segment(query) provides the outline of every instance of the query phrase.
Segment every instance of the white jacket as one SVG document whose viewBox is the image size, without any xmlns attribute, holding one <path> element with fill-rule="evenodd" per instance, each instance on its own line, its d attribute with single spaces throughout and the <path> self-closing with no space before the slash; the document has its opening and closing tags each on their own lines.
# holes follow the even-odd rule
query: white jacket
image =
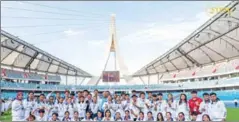
<svg viewBox="0 0 239 122">
<path fill-rule="evenodd" d="M 36 121 L 47 121 L 47 119 L 46 115 L 42 116 L 44 117 L 36 116 Z"/>
<path fill-rule="evenodd" d="M 170 112 L 172 114 L 172 118 L 175 118 L 176 116 L 176 101 L 174 100 L 171 104 L 171 105 L 170 107 L 168 103 L 166 103 L 165 111 L 167 112 Z"/>
<path fill-rule="evenodd" d="M 79 117 L 82 118 L 80 117 L 85 117 L 86 113 L 86 110 L 87 104 L 83 103 L 77 103 L 76 106 L 79 113 Z"/>
<path fill-rule="evenodd" d="M 148 114 L 150 107 L 149 109 L 145 104 L 148 104 L 149 107 L 151 106 L 151 103 L 148 99 L 144 98 L 146 99 L 141 99 L 140 97 L 139 101 L 141 109 L 141 111 L 143 111 L 145 116 L 147 116 L 147 112 Z"/>
<path fill-rule="evenodd" d="M 23 99 L 23 104 L 25 111 L 24 115 L 25 113 L 24 117 L 25 115 L 25 119 L 27 119 L 29 117 L 30 111 L 31 113 L 34 109 L 35 111 L 36 105 L 36 104 L 35 100 L 29 101 L 31 100 L 25 99 L 24 101 Z"/>
<path fill-rule="evenodd" d="M 64 103 L 59 103 L 54 106 L 56 106 L 56 110 L 58 114 L 58 118 L 61 119 L 64 117 L 65 112 Z"/>
<path fill-rule="evenodd" d="M 99 104 L 97 103 L 93 103 L 93 101 L 90 105 L 90 108 L 93 114 L 97 114 L 97 113 L 99 109 Z"/>
<path fill-rule="evenodd" d="M 22 102 L 18 100 L 14 100 L 12 104 L 12 121 L 20 121 L 24 120 L 24 112 L 25 114 L 23 103 L 20 103 Z"/>
<path fill-rule="evenodd" d="M 189 104 L 184 102 L 183 101 L 180 105 L 179 102 L 179 100 L 176 105 L 176 115 L 177 117 L 179 113 L 182 112 L 184 113 L 185 117 L 185 119 L 188 119 L 189 117 Z"/>
<path fill-rule="evenodd" d="M 162 100 L 160 101 L 155 102 L 155 100 L 152 104 L 152 106 L 151 110 L 153 114 L 153 117 L 156 118 L 157 118 L 157 115 L 160 111 L 164 116 L 166 112 L 165 113 L 166 101 L 164 100 Z M 156 105 L 156 109 L 155 111 L 155 107 Z"/>
<path fill-rule="evenodd" d="M 210 116 L 213 122 L 214 121 L 221 121 L 226 118 L 227 112 L 227 110 L 226 110 L 224 102 L 220 101 L 216 101 L 218 102 L 210 103 L 211 104 L 209 110 Z"/>
<path fill-rule="evenodd" d="M 206 103 L 205 101 L 201 102 L 200 105 L 199 110 L 202 114 L 201 115 L 207 114 L 210 115 L 209 110 L 211 103 L 210 101 Z M 205 111 L 204 111 L 201 109 L 205 109 Z"/>
</svg>

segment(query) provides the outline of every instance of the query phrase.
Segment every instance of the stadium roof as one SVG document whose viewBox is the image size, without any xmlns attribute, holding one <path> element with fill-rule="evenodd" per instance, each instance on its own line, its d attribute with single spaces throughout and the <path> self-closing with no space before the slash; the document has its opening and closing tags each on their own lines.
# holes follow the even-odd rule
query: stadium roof
<svg viewBox="0 0 239 122">
<path fill-rule="evenodd" d="M 92 75 L 75 66 L 72 65 L 42 50 L 12 35 L 3 30 L 1 30 L 1 65 L 17 68 L 19 68 L 25 70 L 29 70 L 33 71 L 49 73 L 63 75 L 71 76 L 86 77 L 92 77 Z"/>
<path fill-rule="evenodd" d="M 234 1 L 227 5 L 224 11 L 218 13 L 214 16 L 185 39 L 178 44 L 170 50 L 156 59 L 151 62 L 132 75 L 136 77 L 139 76 L 158 74 L 169 72 L 179 71 L 185 69 L 195 67 L 199 67 L 210 64 L 228 60 L 239 57 L 239 1 Z M 230 8 L 229 12 L 226 10 Z"/>
</svg>

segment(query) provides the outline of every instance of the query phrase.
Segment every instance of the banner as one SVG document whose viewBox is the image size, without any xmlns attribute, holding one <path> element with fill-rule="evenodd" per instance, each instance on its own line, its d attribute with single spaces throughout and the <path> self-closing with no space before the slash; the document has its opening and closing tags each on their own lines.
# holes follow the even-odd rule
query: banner
<svg viewBox="0 0 239 122">
<path fill-rule="evenodd" d="M 119 82 L 120 80 L 120 75 L 119 71 L 103 71 L 103 77 L 102 75 L 103 82 Z"/>
</svg>

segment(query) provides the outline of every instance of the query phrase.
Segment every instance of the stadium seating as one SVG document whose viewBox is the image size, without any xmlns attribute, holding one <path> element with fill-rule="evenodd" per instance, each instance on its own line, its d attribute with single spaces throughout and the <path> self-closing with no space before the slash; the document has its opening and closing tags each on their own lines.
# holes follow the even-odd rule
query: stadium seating
<svg viewBox="0 0 239 122">
<path fill-rule="evenodd" d="M 61 85 L 41 84 L 35 84 L 19 83 L 3 81 L 1 83 L 2 88 L 9 89 L 7 88 L 16 89 L 26 89 L 24 90 L 31 89 L 51 90 L 62 90 L 75 88 L 76 90 L 80 89 L 95 90 L 93 89 L 104 90 L 108 90 L 113 89 L 119 91 L 127 90 L 128 91 L 133 89 L 138 90 L 180 90 L 196 88 L 211 88 L 217 86 L 226 86 L 230 85 L 233 86 L 239 84 L 239 78 L 235 77 L 236 78 L 224 79 L 218 80 L 214 80 L 195 82 L 184 82 L 179 84 L 177 83 L 167 83 L 163 84 L 145 85 L 113 85 L 115 86 L 107 85 L 92 86 L 86 85 L 81 85 L 77 86 L 69 85 Z"/>
<path fill-rule="evenodd" d="M 61 77 L 57 75 L 48 75 L 46 76 L 41 74 L 31 73 L 26 73 L 19 71 L 6 69 L 2 69 L 2 73 L 4 71 L 6 72 L 2 74 L 4 74 L 7 76 L 4 76 L 10 79 L 24 79 L 40 81 L 44 80 L 51 81 L 59 81 L 57 82 L 61 81 Z"/>
</svg>

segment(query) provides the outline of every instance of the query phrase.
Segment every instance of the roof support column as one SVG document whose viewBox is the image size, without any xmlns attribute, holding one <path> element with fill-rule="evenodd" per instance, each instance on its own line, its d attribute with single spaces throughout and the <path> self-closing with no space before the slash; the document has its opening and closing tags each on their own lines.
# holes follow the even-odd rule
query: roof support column
<svg viewBox="0 0 239 122">
<path fill-rule="evenodd" d="M 68 81 L 68 76 L 66 74 L 66 86 Z"/>
<path fill-rule="evenodd" d="M 142 80 L 141 76 L 139 76 L 140 79 L 143 83 L 145 86 L 145 83 L 143 79 Z"/>
<path fill-rule="evenodd" d="M 86 78 L 84 77 L 81 82 L 80 85 L 82 85 L 82 84 Z"/>
<path fill-rule="evenodd" d="M 75 85 L 77 85 L 77 76 L 75 76 Z"/>
</svg>

